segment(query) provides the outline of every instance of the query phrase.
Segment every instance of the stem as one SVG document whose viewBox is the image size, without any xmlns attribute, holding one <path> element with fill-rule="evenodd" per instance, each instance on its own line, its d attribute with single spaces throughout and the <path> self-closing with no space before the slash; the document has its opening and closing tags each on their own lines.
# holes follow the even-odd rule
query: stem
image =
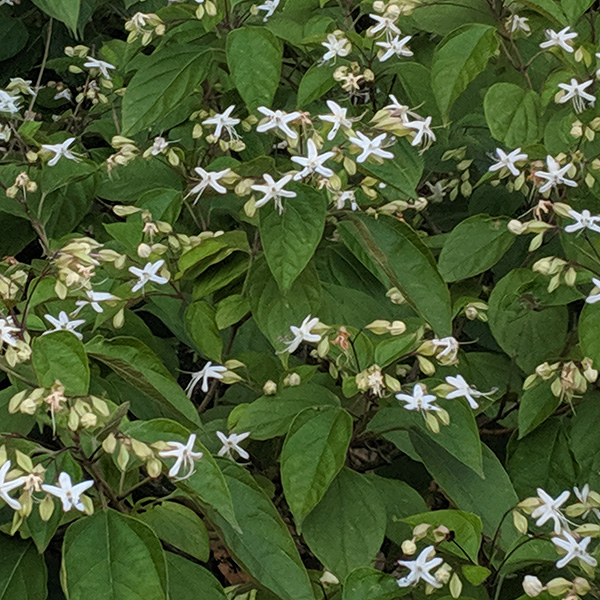
<svg viewBox="0 0 600 600">
<path fill-rule="evenodd" d="M 41 82 L 49 54 L 50 45 L 52 33 L 53 20 L 51 17 L 48 26 L 46 42 L 42 61 L 34 89 L 35 93 L 32 97 L 28 108 L 24 116 L 26 121 L 33 120 L 34 114 L 32 110 L 37 98 L 37 95 L 41 87 Z"/>
</svg>

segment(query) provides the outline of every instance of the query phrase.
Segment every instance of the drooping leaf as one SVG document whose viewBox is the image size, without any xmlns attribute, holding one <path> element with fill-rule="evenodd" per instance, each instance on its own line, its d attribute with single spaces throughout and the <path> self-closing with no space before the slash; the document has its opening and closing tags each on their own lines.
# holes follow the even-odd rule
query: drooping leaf
<svg viewBox="0 0 600 600">
<path fill-rule="evenodd" d="M 33 0 L 34 4 L 49 16 L 62 22 L 69 27 L 72 33 L 76 32 L 81 5 L 81 0 Z"/>
</svg>

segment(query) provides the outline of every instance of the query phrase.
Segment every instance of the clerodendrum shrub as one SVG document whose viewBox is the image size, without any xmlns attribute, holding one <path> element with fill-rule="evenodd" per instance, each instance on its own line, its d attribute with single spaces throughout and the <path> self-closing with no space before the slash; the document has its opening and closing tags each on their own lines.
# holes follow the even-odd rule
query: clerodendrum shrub
<svg viewBox="0 0 600 600">
<path fill-rule="evenodd" d="M 0 598 L 10 600 L 232 600 L 392 600 L 398 597 L 500 599 L 600 596 L 595 572 L 600 544 L 600 395 L 596 388 L 600 353 L 600 116 L 595 106 L 600 10 L 594 0 L 363 0 L 180 0 L 0 0 L 0 340 Z"/>
</svg>

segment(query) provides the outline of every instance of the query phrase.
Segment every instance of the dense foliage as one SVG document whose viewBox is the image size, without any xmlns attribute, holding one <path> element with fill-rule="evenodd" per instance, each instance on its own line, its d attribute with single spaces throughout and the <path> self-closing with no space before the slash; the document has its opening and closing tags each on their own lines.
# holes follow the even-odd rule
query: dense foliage
<svg viewBox="0 0 600 600">
<path fill-rule="evenodd" d="M 488 599 L 600 597 L 594 570 L 600 551 L 600 394 L 597 388 L 600 347 L 600 117 L 596 103 L 600 9 L 594 0 L 264 0 L 0 0 L 0 355 L 0 600 L 143 600 L 392 600 L 398 596 Z"/>
</svg>

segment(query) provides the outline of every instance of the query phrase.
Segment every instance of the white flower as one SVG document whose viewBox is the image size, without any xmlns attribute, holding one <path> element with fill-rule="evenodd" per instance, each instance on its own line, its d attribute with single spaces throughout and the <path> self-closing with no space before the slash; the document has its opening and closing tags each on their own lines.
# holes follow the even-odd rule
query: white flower
<svg viewBox="0 0 600 600">
<path fill-rule="evenodd" d="M 600 518 L 600 509 L 593 507 L 590 503 L 589 495 L 590 493 L 590 486 L 586 483 L 581 490 L 575 486 L 573 489 L 575 495 L 581 504 L 583 504 L 586 508 L 585 512 L 580 515 L 584 518 L 586 518 L 590 512 L 593 512 L 597 518 Z M 597 282 L 600 286 L 600 280 L 592 279 L 595 284 Z M 600 300 L 600 293 L 597 298 Z"/>
<path fill-rule="evenodd" d="M 284 187 L 292 179 L 292 175 L 286 175 L 276 182 L 267 172 L 263 176 L 266 183 L 265 185 L 252 185 L 251 189 L 264 194 L 264 196 L 255 202 L 255 206 L 259 208 L 263 206 L 273 199 L 274 203 L 281 215 L 284 209 L 281 199 L 284 198 L 294 198 L 297 194 L 294 192 L 289 190 L 285 190 Z"/>
<path fill-rule="evenodd" d="M 69 88 L 65 88 L 61 91 L 56 93 L 53 100 L 57 100 L 64 99 L 70 102 L 72 98 L 72 94 L 70 89 Z"/>
<path fill-rule="evenodd" d="M 213 365 L 211 361 L 208 361 L 200 371 L 193 373 L 190 381 L 185 390 L 186 394 L 191 398 L 193 391 L 199 382 L 202 381 L 201 389 L 204 393 L 208 392 L 208 380 L 212 378 L 220 380 L 223 379 L 223 373 L 227 372 L 227 367 L 219 365 Z"/>
<path fill-rule="evenodd" d="M 443 360 L 447 363 L 454 362 L 457 357 L 459 346 L 459 342 L 454 337 L 451 336 L 439 339 L 432 339 L 431 342 L 436 349 L 441 348 L 441 350 L 436 353 L 436 358 L 439 360 Z"/>
<path fill-rule="evenodd" d="M 193 170 L 201 177 L 202 181 L 190 190 L 189 195 L 197 194 L 194 204 L 196 204 L 204 191 L 210 187 L 219 194 L 223 194 L 227 193 L 227 189 L 219 183 L 219 180 L 229 174 L 230 170 L 229 168 L 219 171 L 209 172 L 200 167 L 197 167 Z"/>
<path fill-rule="evenodd" d="M 493 389 L 489 392 L 484 393 L 469 385 L 463 377 L 459 373 L 456 377 L 448 376 L 445 379 L 447 384 L 455 388 L 453 391 L 446 395 L 446 399 L 453 399 L 463 397 L 467 400 L 472 409 L 477 409 L 479 406 L 475 399 L 475 398 L 486 397 L 496 392 L 498 389 Z"/>
<path fill-rule="evenodd" d="M 425 182 L 425 184 L 429 189 L 432 195 L 428 198 L 433 202 L 442 202 L 446 194 L 446 188 L 441 181 L 437 181 L 433 186 L 430 182 Z"/>
<path fill-rule="evenodd" d="M 154 138 L 152 147 L 150 152 L 152 156 L 156 156 L 164 152 L 168 147 L 169 143 L 163 136 L 158 136 Z"/>
<path fill-rule="evenodd" d="M 528 23 L 528 17 L 521 17 L 516 14 L 512 14 L 507 20 L 506 25 L 511 34 L 521 31 L 527 35 L 532 31 Z"/>
<path fill-rule="evenodd" d="M 570 27 L 566 27 L 557 33 L 549 28 L 545 32 L 545 33 L 548 40 L 540 44 L 540 48 L 544 49 L 556 46 L 563 48 L 567 52 L 571 53 L 575 51 L 569 41 L 575 38 L 579 35 L 575 32 L 570 32 Z"/>
<path fill-rule="evenodd" d="M 398 586 L 403 588 L 416 585 L 419 581 L 423 580 L 428 584 L 435 588 L 441 588 L 442 585 L 430 571 L 442 564 L 443 559 L 439 557 L 435 557 L 435 549 L 432 544 L 423 549 L 416 560 L 410 561 L 397 560 L 399 566 L 408 568 L 410 572 L 408 575 L 397 580 Z"/>
<path fill-rule="evenodd" d="M 562 532 L 562 537 L 555 537 L 551 538 L 552 543 L 559 548 L 565 551 L 566 555 L 555 563 L 557 568 L 563 568 L 573 560 L 578 559 L 592 567 L 597 567 L 597 560 L 587 552 L 587 547 L 591 541 L 591 537 L 585 537 L 578 542 L 570 532 L 566 530 Z"/>
<path fill-rule="evenodd" d="M 534 175 L 539 178 L 546 180 L 547 182 L 540 187 L 539 192 L 543 193 L 562 183 L 570 187 L 577 187 L 577 183 L 575 181 L 565 178 L 564 176 L 571 168 L 572 164 L 569 163 L 563 167 L 561 167 L 559 162 L 555 160 L 552 156 L 548 155 L 546 161 L 548 172 L 542 171 L 535 171 Z"/>
<path fill-rule="evenodd" d="M 26 93 L 32 96 L 36 96 L 36 91 L 33 89 L 31 80 L 26 80 L 20 77 L 10 78 L 9 83 L 7 86 L 7 90 L 11 91 L 16 90 L 22 94 Z"/>
<path fill-rule="evenodd" d="M 558 101 L 558 103 L 565 103 L 572 100 L 575 111 L 579 113 L 586 109 L 586 101 L 589 106 L 594 106 L 596 100 L 595 96 L 584 91 L 594 83 L 593 80 L 589 80 L 580 84 L 578 82 L 575 78 L 571 78 L 570 84 L 562 83 L 558 84 L 558 87 L 566 92 Z"/>
<path fill-rule="evenodd" d="M 600 225 L 597 224 L 600 222 L 600 216 L 593 216 L 589 210 L 585 209 L 580 213 L 572 209 L 568 211 L 569 216 L 576 221 L 575 223 L 568 225 L 564 228 L 565 232 L 570 233 L 585 229 L 589 229 L 600 234 Z"/>
<path fill-rule="evenodd" d="M 281 110 L 276 110 L 274 111 L 264 106 L 256 108 L 259 112 L 268 117 L 268 121 L 262 123 L 257 126 L 256 131 L 262 133 L 274 129 L 278 129 L 291 139 L 296 139 L 298 136 L 294 130 L 290 128 L 288 124 L 301 116 L 300 112 L 295 111 L 289 114 Z"/>
<path fill-rule="evenodd" d="M 328 178 L 333 176 L 334 172 L 330 169 L 324 166 L 324 163 L 335 155 L 335 153 L 330 151 L 319 155 L 318 150 L 315 143 L 312 139 L 308 139 L 307 146 L 307 157 L 294 156 L 290 159 L 304 168 L 294 176 L 294 180 L 299 180 L 312 174 L 317 173 Z"/>
<path fill-rule="evenodd" d="M 320 322 L 318 318 L 313 318 L 309 314 L 299 327 L 294 326 L 290 326 L 290 330 L 294 337 L 291 341 L 285 342 L 287 346 L 284 352 L 288 352 L 291 354 L 296 351 L 303 341 L 310 342 L 319 342 L 321 339 L 321 335 L 312 333 L 312 329 Z"/>
<path fill-rule="evenodd" d="M 241 458 L 245 460 L 249 458 L 249 453 L 238 444 L 249 436 L 250 432 L 239 434 L 232 433 L 227 437 L 222 431 L 217 431 L 216 434 L 223 445 L 219 451 L 217 456 L 227 456 L 233 460 L 232 452 L 236 452 Z"/>
<path fill-rule="evenodd" d="M 0 469 L 0 498 L 9 506 L 15 510 L 21 510 L 21 504 L 9 495 L 9 492 L 21 486 L 25 481 L 25 477 L 20 477 L 6 482 L 6 477 L 11 467 L 11 461 L 9 460 L 4 463 Z"/>
<path fill-rule="evenodd" d="M 3 90 L 0 90 L 0 113 L 6 113 L 15 114 L 19 112 L 19 104 L 21 100 L 20 96 L 15 96 Z"/>
<path fill-rule="evenodd" d="M 62 503 L 64 512 L 69 512 L 73 507 L 82 513 L 86 508 L 81 500 L 81 495 L 94 484 L 94 480 L 89 480 L 73 485 L 71 478 L 66 472 L 61 472 L 58 478 L 59 485 L 55 486 L 46 484 L 41 485 L 42 490 L 60 499 Z"/>
<path fill-rule="evenodd" d="M 115 300 L 119 298 L 108 292 L 96 292 L 92 290 L 86 290 L 87 300 L 79 300 L 75 303 L 78 308 L 70 314 L 75 317 L 85 306 L 90 305 L 93 310 L 97 313 L 103 313 L 103 308 L 100 303 Z"/>
<path fill-rule="evenodd" d="M 385 33 L 389 37 L 392 35 L 400 36 L 401 30 L 396 26 L 394 18 L 387 17 L 374 14 L 369 14 L 370 18 L 377 22 L 377 24 L 369 28 L 369 35 L 373 37 L 377 37 L 377 34 L 381 34 Z"/>
<path fill-rule="evenodd" d="M 280 0 L 267 0 L 262 4 L 257 6 L 257 10 L 262 11 L 267 11 L 263 19 L 263 22 L 267 22 L 268 18 L 272 16 L 279 5 Z"/>
<path fill-rule="evenodd" d="M 12 6 L 16 5 L 14 4 L 15 0 L 0 0 L 0 6 L 5 5 Z"/>
<path fill-rule="evenodd" d="M 5 319 L 0 317 L 0 342 L 2 342 L 13 347 L 16 347 L 18 342 L 18 337 L 14 336 L 20 332 L 19 328 L 14 326 L 14 320 L 10 317 Z"/>
<path fill-rule="evenodd" d="M 406 45 L 413 36 L 406 36 L 401 39 L 397 36 L 390 40 L 383 42 L 376 42 L 377 45 L 386 51 L 380 56 L 379 61 L 382 62 L 386 61 L 390 58 L 395 55 L 399 57 L 408 57 L 413 56 L 413 53 Z"/>
<path fill-rule="evenodd" d="M 333 125 L 327 137 L 328 140 L 333 140 L 337 134 L 340 127 L 351 129 L 352 125 L 352 121 L 347 116 L 347 109 L 340 106 L 335 102 L 331 100 L 327 100 L 327 105 L 332 114 L 321 115 L 317 116 L 320 120 L 332 123 Z"/>
<path fill-rule="evenodd" d="M 382 144 L 386 141 L 387 134 L 383 133 L 371 139 L 357 130 L 356 135 L 358 137 L 350 137 L 349 141 L 353 144 L 359 147 L 362 151 L 360 155 L 356 159 L 358 163 L 363 163 L 369 156 L 374 155 L 383 159 L 389 159 L 394 158 L 394 154 L 382 148 Z"/>
<path fill-rule="evenodd" d="M 69 150 L 69 147 L 75 142 L 75 138 L 69 138 L 61 143 L 52 145 L 48 144 L 44 144 L 40 147 L 45 150 L 54 153 L 54 157 L 48 161 L 48 166 L 52 167 L 57 164 L 61 157 L 78 162 L 81 160 L 76 154 Z"/>
<path fill-rule="evenodd" d="M 537 488 L 537 492 L 538 498 L 541 504 L 532 511 L 531 515 L 533 519 L 537 519 L 536 524 L 539 528 L 551 519 L 554 524 L 554 533 L 559 534 L 563 530 L 566 520 L 560 511 L 560 507 L 567 501 L 570 495 L 570 491 L 563 491 L 555 500 L 541 488 Z"/>
<path fill-rule="evenodd" d="M 170 280 L 166 277 L 161 276 L 157 274 L 163 266 L 165 262 L 162 258 L 154 263 L 150 262 L 146 263 L 143 269 L 136 267 L 129 267 L 129 272 L 136 276 L 138 280 L 132 288 L 132 292 L 136 292 L 143 289 L 147 283 L 152 282 L 162 285 L 166 284 Z"/>
<path fill-rule="evenodd" d="M 432 121 L 432 117 L 428 117 L 426 118 L 405 123 L 405 127 L 415 130 L 417 132 L 411 143 L 412 146 L 416 146 L 420 144 L 424 141 L 424 147 L 428 146 L 437 139 L 430 127 Z"/>
<path fill-rule="evenodd" d="M 84 336 L 79 332 L 74 330 L 85 323 L 84 319 L 69 320 L 69 316 L 64 310 L 59 313 L 58 319 L 49 314 L 45 314 L 44 318 L 54 326 L 54 329 L 45 331 L 43 334 L 44 335 L 58 331 L 68 331 L 74 334 L 80 341 Z"/>
<path fill-rule="evenodd" d="M 174 478 L 178 481 L 184 480 L 192 476 L 195 471 L 194 461 L 202 459 L 203 452 L 194 452 L 194 447 L 196 440 L 196 434 L 191 434 L 185 444 L 173 441 L 166 442 L 171 448 L 158 452 L 159 456 L 163 458 L 176 458 L 175 462 L 168 472 L 169 478 Z M 187 468 L 187 472 L 183 477 L 178 477 L 179 472 L 183 466 Z"/>
<path fill-rule="evenodd" d="M 529 156 L 525 153 L 521 153 L 521 147 L 514 150 L 507 154 L 501 149 L 497 147 L 496 152 L 498 159 L 496 163 L 490 166 L 489 171 L 494 172 L 506 168 L 516 177 L 520 174 L 520 170 L 516 167 L 515 163 L 526 160 Z"/>
<path fill-rule="evenodd" d="M 544 587 L 540 580 L 534 576 L 528 575 L 523 578 L 522 586 L 525 593 L 528 597 L 535 597 L 539 596 L 544 589 Z"/>
<path fill-rule="evenodd" d="M 434 395 L 425 393 L 425 389 L 421 384 L 417 383 L 413 386 L 412 394 L 399 393 L 395 395 L 396 399 L 400 400 L 406 403 L 404 406 L 405 410 L 422 412 L 431 411 L 441 411 L 440 407 L 434 404 L 438 398 Z"/>
<path fill-rule="evenodd" d="M 347 201 L 350 201 L 351 209 L 353 211 L 359 210 L 359 207 L 356 201 L 355 194 L 354 190 L 345 190 L 347 191 L 338 192 L 336 196 L 336 209 L 340 210 L 344 209 Z"/>
<path fill-rule="evenodd" d="M 337 57 L 344 57 L 350 54 L 352 48 L 349 40 L 344 37 L 339 38 L 332 34 L 327 34 L 327 42 L 322 42 L 322 45 L 328 50 L 323 56 L 322 61 L 326 62 Z"/>
<path fill-rule="evenodd" d="M 87 68 L 92 70 L 97 69 L 100 74 L 106 79 L 111 80 L 111 77 L 108 70 L 114 70 L 115 66 L 105 61 L 104 61 L 90 57 L 87 57 L 87 62 L 85 62 L 83 66 Z"/>
<path fill-rule="evenodd" d="M 596 293 L 591 293 L 586 299 L 586 303 L 592 304 L 596 303 L 600 301 L 600 279 L 592 278 L 592 281 L 595 286 L 592 291 Z M 2 334 L 2 328 L 0 324 L 0 339 Z M 577 491 L 576 494 L 577 496 Z"/>
<path fill-rule="evenodd" d="M 235 108 L 235 105 L 231 105 L 222 113 L 218 113 L 202 122 L 203 125 L 214 125 L 215 127 L 214 136 L 219 139 L 224 128 L 226 132 L 227 132 L 230 138 L 237 138 L 239 137 L 234 127 L 241 122 L 239 118 L 231 117 L 231 114 Z"/>
<path fill-rule="evenodd" d="M 407 123 L 410 121 L 409 116 L 413 117 L 413 118 L 418 120 L 422 120 L 420 116 L 409 108 L 408 106 L 403 104 L 398 101 L 394 94 L 390 94 L 389 98 L 391 102 L 390 104 L 384 107 L 384 110 L 388 110 L 392 116 L 400 118 L 403 123 Z"/>
</svg>

